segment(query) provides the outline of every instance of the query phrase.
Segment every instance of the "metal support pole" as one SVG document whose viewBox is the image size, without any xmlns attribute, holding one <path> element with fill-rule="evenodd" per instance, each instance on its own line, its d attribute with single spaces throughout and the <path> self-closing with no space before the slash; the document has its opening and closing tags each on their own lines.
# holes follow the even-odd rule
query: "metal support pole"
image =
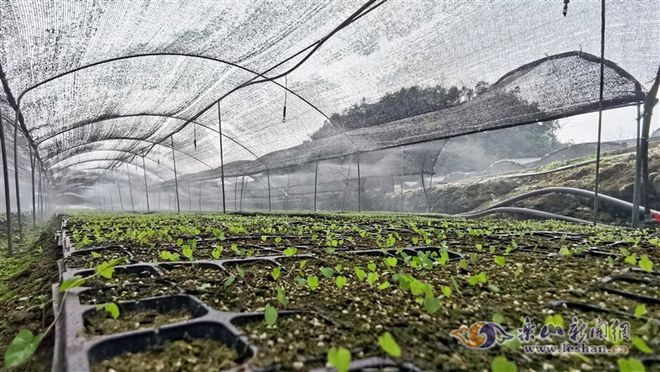
<svg viewBox="0 0 660 372">
<path fill-rule="evenodd" d="M 189 211 L 192 211 L 192 207 L 191 190 L 190 181 L 187 182 L 188 196 L 188 206 Z"/>
<path fill-rule="evenodd" d="M 144 183 L 146 199 L 147 212 L 150 212 L 149 196 L 147 178 L 146 173 L 145 158 L 143 155 L 142 157 L 143 171 Z"/>
<path fill-rule="evenodd" d="M 314 205 L 313 209 L 316 213 L 317 209 L 317 191 L 318 173 L 318 169 L 319 163 L 317 160 L 315 167 L 314 187 Z"/>
<path fill-rule="evenodd" d="M 174 146 L 173 135 L 171 138 L 171 143 L 173 160 L 173 164 L 175 183 L 176 201 L 177 209 L 177 213 L 181 214 L 180 213 L 180 204 L 179 197 L 178 180 L 176 164 Z"/>
<path fill-rule="evenodd" d="M 598 218 L 599 200 L 598 196 L 599 192 L 600 174 L 601 137 L 602 133 L 602 111 L 604 91 L 604 64 L 605 42 L 605 0 L 601 0 L 601 28 L 600 71 L 600 84 L 598 110 L 598 123 L 597 146 L 596 158 L 595 181 L 595 186 L 593 206 L 593 224 L 596 225 Z"/>
<path fill-rule="evenodd" d="M 13 254 L 13 242 L 11 224 L 11 202 L 9 186 L 8 169 L 8 164 L 7 160 L 5 136 L 4 129 L 4 124 L 2 118 L 1 106 L 0 108 L 0 145 L 2 154 L 3 176 L 5 200 L 6 221 L 7 237 L 7 251 L 10 256 Z"/>
<path fill-rule="evenodd" d="M 240 202 L 239 206 L 239 210 L 242 211 L 243 202 L 244 190 L 245 180 L 245 176 L 242 176 L 241 187 Z"/>
<path fill-rule="evenodd" d="M 19 240 L 22 241 L 23 239 L 23 232 L 21 211 L 20 196 L 20 189 L 18 167 L 18 153 L 17 149 L 18 133 L 18 110 L 16 113 L 16 119 L 14 123 L 14 144 L 13 148 L 14 152 L 14 164 L 15 186 L 16 187 L 15 191 L 17 203 L 17 215 L 19 231 Z"/>
<path fill-rule="evenodd" d="M 121 191 L 118 179 L 116 182 L 118 192 L 118 196 L 120 203 L 122 213 L 124 210 L 123 201 L 121 195 Z"/>
<path fill-rule="evenodd" d="M 221 177 L 222 199 L 222 207 L 223 213 L 226 213 L 225 198 L 225 191 L 224 174 L 224 170 L 223 147 L 222 134 L 221 115 L 220 102 L 218 102 L 218 110 L 219 132 L 220 155 L 221 165 Z"/>
<path fill-rule="evenodd" d="M 39 175 L 38 179 L 39 187 L 38 191 L 39 195 L 39 205 L 40 217 L 43 221 L 44 214 L 43 195 L 43 187 L 42 174 L 42 170 L 40 166 L 39 171 Z"/>
<path fill-rule="evenodd" d="M 198 204 L 199 210 L 201 213 L 202 209 L 202 205 L 201 203 L 202 197 L 202 181 L 200 180 L 198 184 Z"/>
<path fill-rule="evenodd" d="M 270 171 L 271 170 L 267 169 L 267 173 L 268 191 L 268 209 L 270 213 L 272 211 L 271 200 L 271 190 L 270 175 Z"/>
<path fill-rule="evenodd" d="M 641 162 L 640 142 L 641 126 L 641 106 L 638 102 L 637 107 L 637 125 L 636 148 L 635 175 L 634 176 L 633 203 L 633 207 L 631 219 L 632 227 L 637 227 L 639 224 L 639 220 L 640 184 Z"/>
<path fill-rule="evenodd" d="M 643 198 L 645 220 L 651 218 L 651 211 L 649 201 L 649 191 L 652 189 L 649 181 L 648 158 L 648 143 L 653 112 L 653 108 L 657 101 L 656 97 L 660 88 L 660 68 L 659 66 L 655 80 L 651 88 L 648 92 L 644 104 L 644 110 L 642 128 L 640 142 L 640 148 L 642 163 L 641 171 L 642 187 L 641 199 Z"/>
<path fill-rule="evenodd" d="M 32 149 L 33 148 L 29 147 L 29 156 L 31 172 L 32 200 L 32 211 L 33 227 L 37 226 L 36 225 L 36 212 L 35 183 L 35 179 L 34 164 L 35 160 L 33 157 L 32 153 Z"/>
<path fill-rule="evenodd" d="M 362 195 L 361 197 L 362 191 L 361 177 L 360 166 L 360 154 L 358 151 L 357 156 L 357 165 L 358 185 L 358 212 L 361 212 L 362 208 Z"/>
<path fill-rule="evenodd" d="M 131 208 L 132 212 L 135 212 L 134 201 L 133 197 L 131 180 L 129 168 L 127 163 L 126 165 L 127 177 L 128 180 L 129 192 L 131 204 Z"/>
<path fill-rule="evenodd" d="M 237 201 L 238 179 L 236 175 L 235 179 L 234 192 L 234 211 L 237 211 Z"/>
</svg>

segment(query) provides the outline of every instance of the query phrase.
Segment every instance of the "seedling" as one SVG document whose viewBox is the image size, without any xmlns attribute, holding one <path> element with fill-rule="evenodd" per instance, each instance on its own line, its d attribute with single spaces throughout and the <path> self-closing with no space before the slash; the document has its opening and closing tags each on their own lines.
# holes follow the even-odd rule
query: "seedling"
<svg viewBox="0 0 660 372">
<path fill-rule="evenodd" d="M 647 310 L 645 304 L 637 304 L 634 310 L 634 316 L 639 319 L 647 313 Z"/>
<path fill-rule="evenodd" d="M 390 286 L 390 282 L 388 281 L 384 281 L 386 282 L 381 283 L 378 287 L 379 290 L 383 290 L 389 288 Z"/>
<path fill-rule="evenodd" d="M 96 310 L 100 310 L 102 309 L 106 311 L 113 319 L 118 319 L 120 312 L 119 307 L 114 303 L 108 303 L 104 304 L 101 304 L 96 306 Z"/>
<path fill-rule="evenodd" d="M 332 268 L 328 267 L 322 267 L 319 269 L 322 275 L 327 278 L 332 278 L 334 272 Z"/>
<path fill-rule="evenodd" d="M 335 281 L 336 286 L 340 289 L 344 287 L 346 285 L 347 281 L 346 277 L 342 276 L 338 276 Z"/>
<path fill-rule="evenodd" d="M 279 267 L 275 267 L 271 272 L 272 279 L 273 278 L 276 282 L 279 278 L 281 273 L 281 268 Z"/>
<path fill-rule="evenodd" d="M 349 370 L 351 361 L 351 354 L 349 350 L 345 348 L 341 347 L 333 347 L 328 351 L 327 358 L 327 366 L 335 367 L 338 372 L 346 372 Z"/>
<path fill-rule="evenodd" d="M 173 261 L 171 262 L 177 261 L 180 259 L 180 255 L 177 253 L 172 253 L 168 251 L 161 251 L 159 252 L 159 256 L 162 260 L 169 261 Z"/>
<path fill-rule="evenodd" d="M 621 358 L 617 359 L 617 363 L 620 372 L 642 372 L 646 371 L 646 370 L 642 362 L 640 360 L 630 357 L 632 358 Z"/>
<path fill-rule="evenodd" d="M 288 298 L 287 298 L 285 289 L 281 287 L 279 287 L 275 290 L 277 291 L 276 297 L 279 303 L 286 306 L 289 303 Z"/>
<path fill-rule="evenodd" d="M 318 277 L 314 275 L 311 275 L 307 277 L 307 281 L 306 281 L 309 288 L 313 291 L 317 289 L 319 285 L 319 281 Z"/>
<path fill-rule="evenodd" d="M 297 248 L 293 247 L 288 247 L 290 248 L 286 248 L 283 252 L 284 256 L 289 257 L 290 257 L 294 256 L 297 252 Z"/>
<path fill-rule="evenodd" d="M 501 267 L 505 266 L 506 262 L 506 260 L 504 256 L 495 256 L 494 260 L 497 265 Z"/>
<path fill-rule="evenodd" d="M 640 258 L 639 263 L 639 268 L 646 272 L 651 272 L 653 269 L 653 262 L 649 259 L 648 255 L 642 255 Z"/>
<path fill-rule="evenodd" d="M 354 271 L 359 281 L 364 281 L 366 277 L 366 272 L 360 268 L 355 266 Z"/>
<path fill-rule="evenodd" d="M 272 326 L 276 324 L 278 317 L 278 312 L 276 308 L 269 304 L 266 304 L 264 311 L 264 319 L 267 325 Z"/>
<path fill-rule="evenodd" d="M 211 253 L 212 258 L 217 260 L 220 259 L 221 256 L 223 251 L 223 247 L 221 245 L 217 245 Z"/>
<path fill-rule="evenodd" d="M 638 336 L 634 336 L 631 341 L 631 342 L 635 348 L 636 348 L 642 352 L 648 354 L 653 354 L 653 352 L 652 348 L 648 345 L 644 339 Z"/>
<path fill-rule="evenodd" d="M 438 299 L 434 296 L 426 296 L 424 300 L 424 307 L 427 313 L 431 314 L 431 315 L 435 313 L 440 309 L 441 305 Z"/>
<path fill-rule="evenodd" d="M 378 279 L 378 274 L 375 272 L 369 272 L 367 275 L 367 281 L 369 285 L 373 285 Z"/>
<path fill-rule="evenodd" d="M 387 267 L 393 268 L 396 267 L 397 263 L 397 259 L 394 257 L 387 257 L 383 259 L 383 260 Z"/>
<path fill-rule="evenodd" d="M 381 347 L 389 356 L 397 358 L 401 357 L 401 352 L 400 348 L 396 342 L 393 337 L 389 332 L 385 332 L 380 336 L 378 338 L 378 342 Z"/>
<path fill-rule="evenodd" d="M 473 275 L 468 278 L 468 284 L 473 286 L 479 284 L 483 284 L 487 283 L 488 278 L 485 272 L 480 272 L 479 274 Z"/>
<path fill-rule="evenodd" d="M 441 290 L 443 294 L 446 298 L 451 298 L 452 294 L 452 290 L 451 287 L 443 285 L 442 287 L 441 285 Z"/>
<path fill-rule="evenodd" d="M 491 366 L 491 372 L 517 372 L 518 370 L 517 366 L 514 362 L 510 361 L 504 356 L 498 356 L 492 359 Z"/>
<path fill-rule="evenodd" d="M 376 264 L 372 262 L 369 262 L 367 266 L 368 270 L 372 272 L 375 272 L 377 267 L 376 268 Z"/>
</svg>

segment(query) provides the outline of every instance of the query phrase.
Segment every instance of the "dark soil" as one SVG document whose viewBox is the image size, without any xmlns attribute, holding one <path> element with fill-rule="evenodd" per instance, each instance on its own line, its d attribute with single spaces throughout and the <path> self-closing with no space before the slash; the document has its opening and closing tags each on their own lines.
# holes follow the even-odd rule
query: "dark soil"
<svg viewBox="0 0 660 372">
<path fill-rule="evenodd" d="M 33 232 L 39 238 L 34 242 L 19 246 L 20 251 L 15 253 L 15 258 L 25 263 L 20 270 L 7 278 L 2 278 L 0 298 L 0 350 L 3 354 L 6 348 L 20 330 L 27 329 L 35 333 L 44 331 L 53 319 L 53 315 L 51 299 L 51 285 L 57 282 L 58 271 L 56 262 L 61 256 L 56 248 L 53 238 L 54 230 L 48 226 L 37 232 Z M 52 331 L 42 342 L 34 358 L 25 365 L 13 370 L 18 371 L 47 371 L 51 369 L 53 344 L 54 339 Z M 7 263 L 10 259 L 2 257 L 3 262 Z"/>
<path fill-rule="evenodd" d="M 171 342 L 159 347 L 137 353 L 126 353 L 93 365 L 92 372 L 143 372 L 151 371 L 164 372 L 192 372 L 223 371 L 236 365 L 237 354 L 234 350 L 219 342 L 207 339 L 195 339 L 190 341 L 182 340 Z"/>
<path fill-rule="evenodd" d="M 164 325 L 188 320 L 192 318 L 192 314 L 188 311 L 184 310 L 175 310 L 164 313 L 160 313 L 156 310 L 152 309 L 145 309 L 147 310 L 122 312 L 118 318 L 114 319 L 106 312 L 102 310 L 94 312 L 89 316 L 85 318 L 86 327 L 85 328 L 88 335 L 105 335 L 147 328 L 158 328 Z"/>
</svg>

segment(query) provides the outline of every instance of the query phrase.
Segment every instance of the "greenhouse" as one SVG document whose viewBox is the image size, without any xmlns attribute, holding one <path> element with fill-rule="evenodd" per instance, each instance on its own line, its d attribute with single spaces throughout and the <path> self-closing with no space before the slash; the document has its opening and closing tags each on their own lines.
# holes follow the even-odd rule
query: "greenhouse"
<svg viewBox="0 0 660 372">
<path fill-rule="evenodd" d="M 660 3 L 656 0 L 296 0 L 262 1 L 0 0 L 0 177 L 0 331 L 1 371 L 107 372 L 182 371 L 660 371 L 660 212 L 660 119 L 656 109 L 660 79 Z"/>
</svg>

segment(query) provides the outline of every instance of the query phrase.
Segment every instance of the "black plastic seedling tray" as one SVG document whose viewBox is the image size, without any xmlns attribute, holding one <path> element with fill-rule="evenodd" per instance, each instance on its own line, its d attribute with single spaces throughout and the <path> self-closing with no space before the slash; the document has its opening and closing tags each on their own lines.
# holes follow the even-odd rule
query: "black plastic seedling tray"
<svg viewBox="0 0 660 372">
<path fill-rule="evenodd" d="M 81 287 L 72 289 L 64 296 L 58 292 L 58 284 L 53 289 L 55 310 L 63 302 L 62 314 L 56 324 L 56 342 L 53 371 L 90 372 L 90 365 L 126 353 L 144 351 L 173 340 L 202 338 L 215 340 L 235 350 L 239 358 L 235 360 L 239 365 L 236 370 L 246 370 L 249 363 L 257 354 L 258 349 L 235 326 L 246 321 L 263 319 L 263 312 L 240 313 L 215 310 L 194 296 L 186 294 L 176 294 L 117 302 L 121 312 L 128 312 L 148 309 L 163 313 L 175 310 L 186 310 L 192 319 L 163 325 L 158 328 L 145 328 L 106 335 L 91 335 L 86 333 L 85 322 L 93 314 L 101 310 L 94 304 L 83 304 L 80 297 L 91 288 Z M 197 259 L 192 262 L 140 262 L 132 259 L 131 249 L 122 245 L 110 245 L 74 250 L 67 232 L 67 222 L 65 219 L 57 236 L 58 243 L 63 250 L 63 259 L 58 263 L 61 281 L 77 275 L 86 276 L 94 273 L 94 269 L 69 267 L 67 263 L 73 257 L 91 256 L 92 252 L 102 252 L 108 250 L 120 252 L 129 258 L 130 264 L 115 267 L 115 274 L 134 274 L 151 276 L 164 281 L 163 273 L 178 266 L 189 265 L 226 271 L 232 266 L 263 262 L 281 266 L 280 260 L 317 258 L 314 254 L 299 253 L 294 257 L 283 256 L 279 251 L 258 244 L 257 251 L 269 254 L 242 258 L 226 258 L 218 260 Z M 365 370 L 380 370 L 419 371 L 414 365 L 377 357 L 353 360 L 350 371 Z M 404 247 L 387 249 L 364 249 L 342 252 L 357 255 L 387 256 L 402 250 L 410 255 L 416 255 L 418 251 L 438 251 L 439 247 Z M 449 259 L 454 260 L 461 258 L 461 254 L 449 251 Z M 288 316 L 298 311 L 280 311 L 280 316 Z M 247 237 L 227 238 L 230 241 Z M 311 251 L 314 247 L 304 247 Z M 329 370 L 322 368 L 315 371 Z M 178 288 L 174 282 L 170 284 Z"/>
</svg>

